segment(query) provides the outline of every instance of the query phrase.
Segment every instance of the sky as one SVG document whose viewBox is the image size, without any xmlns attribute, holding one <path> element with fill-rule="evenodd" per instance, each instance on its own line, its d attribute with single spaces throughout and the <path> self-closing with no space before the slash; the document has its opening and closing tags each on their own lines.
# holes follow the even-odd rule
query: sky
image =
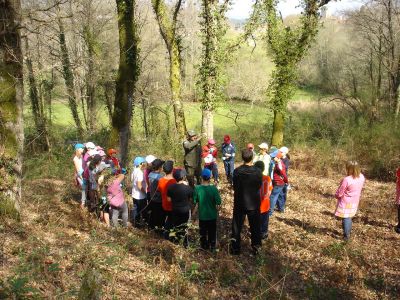
<svg viewBox="0 0 400 300">
<path fill-rule="evenodd" d="M 228 13 L 228 18 L 244 19 L 249 17 L 252 5 L 254 2 L 254 0 L 233 0 L 234 4 L 232 9 Z M 336 2 L 332 2 L 328 4 L 328 11 L 332 14 L 340 14 L 341 11 L 349 9 L 359 8 L 362 4 L 363 0 L 341 0 Z M 297 8 L 299 0 L 280 0 L 278 7 L 284 17 L 301 12 L 301 9 Z"/>
</svg>

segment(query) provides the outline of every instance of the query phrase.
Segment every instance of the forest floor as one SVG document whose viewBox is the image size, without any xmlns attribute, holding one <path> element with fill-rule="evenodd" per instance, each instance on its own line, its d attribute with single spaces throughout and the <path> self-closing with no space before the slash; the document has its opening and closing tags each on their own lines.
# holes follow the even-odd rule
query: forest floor
<svg viewBox="0 0 400 300">
<path fill-rule="evenodd" d="M 391 183 L 384 183 L 367 180 L 362 196 L 359 212 L 354 219 L 351 242 L 342 242 L 341 222 L 333 216 L 335 201 L 333 195 L 340 179 L 339 174 L 326 178 L 311 175 L 303 165 L 302 170 L 294 168 L 290 172 L 292 190 L 288 193 L 287 211 L 282 214 L 276 212 L 270 221 L 270 234 L 257 257 L 251 255 L 248 230 L 244 227 L 242 254 L 238 256 L 230 256 L 227 252 L 231 223 L 233 194 L 224 181 L 221 185 L 222 205 L 219 221 L 219 250 L 215 255 L 198 249 L 198 237 L 195 223 L 190 231 L 191 244 L 188 249 L 161 239 L 151 232 L 132 228 L 112 230 L 106 228 L 86 212 L 80 209 L 76 194 L 69 180 L 45 179 L 26 181 L 24 185 L 24 208 L 20 222 L 4 218 L 0 224 L 0 298 L 25 299 L 74 299 L 86 292 L 93 288 L 102 292 L 101 299 L 398 299 L 400 294 L 400 236 L 394 232 L 395 216 L 393 201 L 395 186 Z"/>
</svg>

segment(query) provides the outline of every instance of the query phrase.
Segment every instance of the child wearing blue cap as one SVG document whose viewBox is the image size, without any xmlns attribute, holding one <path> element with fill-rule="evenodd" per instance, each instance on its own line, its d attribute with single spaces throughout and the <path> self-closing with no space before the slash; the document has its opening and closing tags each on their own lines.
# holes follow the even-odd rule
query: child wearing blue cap
<svg viewBox="0 0 400 300">
<path fill-rule="evenodd" d="M 218 215 L 217 209 L 221 203 L 221 199 L 217 187 L 213 185 L 210 185 L 210 181 L 212 173 L 210 169 L 204 168 L 201 175 L 203 180 L 201 185 L 195 186 L 193 200 L 194 204 L 198 204 L 199 213 L 199 217 L 200 237 L 201 248 L 205 250 L 211 249 L 213 252 L 216 248 L 216 227 L 217 213 Z"/>
</svg>

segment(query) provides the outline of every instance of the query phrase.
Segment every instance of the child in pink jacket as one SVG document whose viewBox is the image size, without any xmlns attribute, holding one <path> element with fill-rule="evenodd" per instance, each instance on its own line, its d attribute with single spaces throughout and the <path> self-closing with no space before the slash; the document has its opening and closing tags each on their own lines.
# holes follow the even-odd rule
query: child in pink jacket
<svg viewBox="0 0 400 300">
<path fill-rule="evenodd" d="M 345 240 L 349 240 L 352 226 L 352 217 L 356 214 L 358 207 L 360 199 L 361 193 L 365 180 L 364 176 L 361 173 L 359 165 L 356 161 L 348 161 L 346 164 L 347 177 L 343 178 L 339 187 L 335 195 L 337 201 L 338 199 L 335 214 L 336 216 L 342 218 L 342 222 L 344 237 Z"/>
<path fill-rule="evenodd" d="M 397 170 L 396 175 L 397 179 L 396 186 L 396 201 L 398 212 L 398 223 L 395 229 L 396 232 L 400 234 L 400 166 Z"/>
</svg>

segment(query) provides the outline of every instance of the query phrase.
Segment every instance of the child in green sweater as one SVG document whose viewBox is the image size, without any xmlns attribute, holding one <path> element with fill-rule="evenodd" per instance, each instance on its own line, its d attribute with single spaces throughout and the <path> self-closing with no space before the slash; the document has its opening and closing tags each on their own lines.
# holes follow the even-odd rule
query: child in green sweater
<svg viewBox="0 0 400 300">
<path fill-rule="evenodd" d="M 210 179 L 212 174 L 209 169 L 205 168 L 202 172 L 202 177 L 203 181 L 201 185 L 195 186 L 193 201 L 194 201 L 194 205 L 198 203 L 199 216 L 200 238 L 201 245 L 202 249 L 206 250 L 210 249 L 214 251 L 216 247 L 216 232 L 217 208 L 221 203 L 221 199 L 217 187 L 213 185 L 210 185 Z"/>
</svg>

